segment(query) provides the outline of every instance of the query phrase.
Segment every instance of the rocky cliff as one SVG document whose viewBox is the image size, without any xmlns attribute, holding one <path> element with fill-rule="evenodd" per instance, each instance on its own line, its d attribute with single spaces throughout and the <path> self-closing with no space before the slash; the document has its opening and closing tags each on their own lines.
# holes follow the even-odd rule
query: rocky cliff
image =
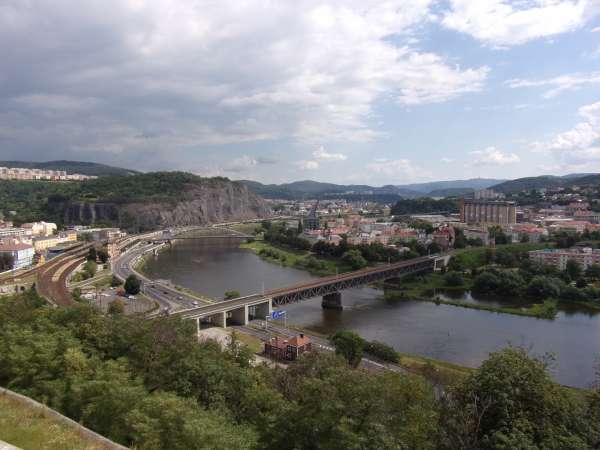
<svg viewBox="0 0 600 450">
<path fill-rule="evenodd" d="M 172 192 L 167 195 L 137 195 L 130 198 L 98 199 L 91 201 L 74 201 L 66 205 L 64 212 L 64 224 L 106 225 L 110 224 L 133 231 L 141 231 L 176 226 L 200 225 L 214 223 L 266 217 L 272 212 L 265 201 L 242 184 L 219 178 L 220 179 L 203 179 L 182 185 L 175 196 Z"/>
</svg>

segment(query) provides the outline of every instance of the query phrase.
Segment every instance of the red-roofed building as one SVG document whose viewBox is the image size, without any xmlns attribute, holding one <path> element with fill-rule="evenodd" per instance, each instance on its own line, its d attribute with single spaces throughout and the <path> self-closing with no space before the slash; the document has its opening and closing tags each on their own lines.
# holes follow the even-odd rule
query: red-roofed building
<svg viewBox="0 0 600 450">
<path fill-rule="evenodd" d="M 264 349 L 265 355 L 278 360 L 294 361 L 303 353 L 311 350 L 312 345 L 310 341 L 310 338 L 301 333 L 297 336 L 291 338 L 285 339 L 279 337 L 275 337 L 264 343 Z"/>
</svg>

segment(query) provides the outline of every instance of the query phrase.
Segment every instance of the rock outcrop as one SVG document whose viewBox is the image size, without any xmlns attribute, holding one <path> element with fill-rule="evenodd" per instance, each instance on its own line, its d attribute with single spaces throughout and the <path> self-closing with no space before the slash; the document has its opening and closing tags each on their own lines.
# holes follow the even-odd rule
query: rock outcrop
<svg viewBox="0 0 600 450">
<path fill-rule="evenodd" d="M 187 185 L 178 198 L 161 198 L 108 201 L 85 201 L 73 202 L 67 205 L 64 214 L 64 224 L 105 225 L 109 224 L 136 232 L 162 228 L 179 226 L 200 225 L 222 222 L 252 219 L 267 217 L 272 213 L 265 201 L 242 184 L 221 179 L 215 182 L 214 178 L 210 183 Z"/>
</svg>

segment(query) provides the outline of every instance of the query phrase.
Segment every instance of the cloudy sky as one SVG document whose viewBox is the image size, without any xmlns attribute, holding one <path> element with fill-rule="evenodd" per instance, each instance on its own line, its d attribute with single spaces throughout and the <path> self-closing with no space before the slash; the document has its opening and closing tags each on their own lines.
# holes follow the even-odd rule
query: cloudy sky
<svg viewBox="0 0 600 450">
<path fill-rule="evenodd" d="M 517 177 L 541 174 L 600 171 L 600 0 L 363 0 L 331 1 L 293 0 L 1 0 L 0 5 L 0 159 L 46 160 L 63 159 L 95 161 L 142 170 L 181 169 L 201 174 L 273 182 L 307 179 L 345 183 L 398 184 L 420 181 L 474 177 Z"/>
</svg>

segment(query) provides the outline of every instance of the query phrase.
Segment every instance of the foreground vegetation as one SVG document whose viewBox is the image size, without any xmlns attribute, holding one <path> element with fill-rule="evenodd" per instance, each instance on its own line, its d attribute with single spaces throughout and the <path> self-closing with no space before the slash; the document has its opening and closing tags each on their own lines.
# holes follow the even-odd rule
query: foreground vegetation
<svg viewBox="0 0 600 450">
<path fill-rule="evenodd" d="M 90 441 L 72 429 L 58 422 L 53 418 L 45 416 L 43 412 L 36 408 L 7 396 L 0 395 L 0 440 L 23 449 L 72 450 L 100 450 L 106 447 Z"/>
<path fill-rule="evenodd" d="M 285 369 L 251 366 L 251 350 L 236 344 L 223 351 L 214 342 L 197 343 L 193 323 L 166 317 L 146 322 L 116 314 L 105 316 L 85 304 L 58 310 L 45 306 L 34 291 L 0 301 L 0 384 L 43 402 L 87 426 L 123 444 L 143 449 L 436 449 L 582 449 L 600 446 L 600 394 L 594 390 L 580 394 L 562 387 L 549 378 L 546 359 L 531 358 L 521 349 L 509 348 L 493 354 L 484 364 L 438 398 L 424 378 L 413 375 L 388 372 L 372 373 L 353 368 L 346 357 L 329 353 L 309 353 Z"/>
</svg>

